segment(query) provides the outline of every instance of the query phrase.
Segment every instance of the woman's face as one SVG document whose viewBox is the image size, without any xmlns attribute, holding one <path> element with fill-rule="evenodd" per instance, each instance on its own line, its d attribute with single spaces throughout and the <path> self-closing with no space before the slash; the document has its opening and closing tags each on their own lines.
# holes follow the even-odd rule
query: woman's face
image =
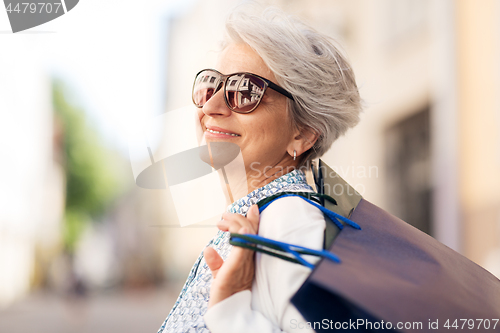
<svg viewBox="0 0 500 333">
<path fill-rule="evenodd" d="M 268 87 L 258 107 L 253 112 L 246 114 L 241 114 L 230 111 L 224 102 L 223 89 L 221 89 L 206 102 L 199 114 L 202 127 L 206 141 L 212 142 L 217 141 L 233 142 L 241 148 L 247 174 L 253 175 L 259 179 L 263 175 L 266 179 L 282 169 L 295 164 L 292 157 L 293 153 L 293 140 L 299 133 L 292 128 L 288 113 L 286 109 L 287 98 Z M 239 72 L 247 72 L 259 75 L 276 83 L 275 77 L 259 55 L 248 46 L 244 44 L 232 44 L 224 49 L 219 58 L 215 69 L 224 74 L 229 74 Z M 215 134 L 211 131 L 224 132 Z"/>
</svg>

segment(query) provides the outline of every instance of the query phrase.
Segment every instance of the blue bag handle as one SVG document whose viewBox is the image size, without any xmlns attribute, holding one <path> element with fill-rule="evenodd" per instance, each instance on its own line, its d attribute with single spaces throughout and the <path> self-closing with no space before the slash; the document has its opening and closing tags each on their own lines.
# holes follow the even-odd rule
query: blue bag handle
<svg viewBox="0 0 500 333">
<path fill-rule="evenodd" d="M 326 250 L 316 250 L 292 244 L 277 241 L 256 235 L 231 233 L 229 241 L 231 245 L 237 246 L 268 254 L 290 262 L 301 264 L 313 270 L 314 265 L 303 258 L 302 255 L 310 255 L 328 259 L 336 263 L 341 263 L 340 258 L 334 254 Z M 297 196 L 318 208 L 326 215 L 342 230 L 344 226 L 340 221 L 353 228 L 361 230 L 361 226 L 347 218 L 327 209 L 311 199 L 317 198 L 326 199 L 330 201 L 335 202 L 333 198 L 322 194 L 307 192 L 283 192 L 265 199 L 258 203 L 260 213 L 271 203 L 276 199 L 292 196 Z"/>
</svg>

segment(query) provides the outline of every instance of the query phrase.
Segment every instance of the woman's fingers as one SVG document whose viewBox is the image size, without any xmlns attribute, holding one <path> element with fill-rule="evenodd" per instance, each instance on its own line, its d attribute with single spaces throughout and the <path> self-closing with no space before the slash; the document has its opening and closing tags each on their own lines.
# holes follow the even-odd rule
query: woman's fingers
<svg viewBox="0 0 500 333">
<path fill-rule="evenodd" d="M 247 213 L 247 219 L 250 223 L 252 228 L 253 233 L 257 234 L 258 230 L 260 216 L 258 206 L 256 205 L 252 205 Z"/>
<path fill-rule="evenodd" d="M 209 308 L 213 305 L 240 291 L 251 289 L 254 276 L 254 251 L 238 247 L 233 247 L 229 256 L 225 262 L 222 259 L 213 248 L 206 248 L 204 252 L 206 262 L 212 272 L 214 279 L 211 287 L 209 304 Z M 257 234 L 259 222 L 259 214 L 258 207 L 254 204 L 249 210 L 246 217 L 238 214 L 223 213 L 223 219 L 216 224 L 220 230 L 243 234 Z"/>
<path fill-rule="evenodd" d="M 210 307 L 238 292 L 245 290 L 251 290 L 254 274 L 254 252 L 240 247 L 233 247 L 229 256 L 225 262 L 221 265 L 219 269 L 214 271 L 211 266 L 212 263 L 209 264 L 214 278 L 210 290 L 210 297 L 208 307 Z M 210 252 L 216 250 L 207 248 L 204 254 L 211 256 Z M 244 227 L 239 230 L 242 233 L 247 233 L 248 229 Z M 208 264 L 211 259 L 206 258 Z"/>
<path fill-rule="evenodd" d="M 241 226 L 237 221 L 225 220 L 220 220 L 217 224 L 217 226 L 220 230 L 229 232 L 234 233 L 241 228 Z"/>
<path fill-rule="evenodd" d="M 224 262 L 222 258 L 220 256 L 216 251 L 216 250 L 211 247 L 207 247 L 204 251 L 204 254 L 205 260 L 210 269 L 212 273 L 214 279 L 217 275 L 218 271 L 222 266 Z"/>
<path fill-rule="evenodd" d="M 232 233 L 241 233 L 240 228 L 247 228 L 248 232 L 246 233 L 256 234 L 258 230 L 259 218 L 259 213 L 257 205 L 253 205 L 249 210 L 246 217 L 239 214 L 223 213 L 223 220 L 219 221 L 217 225 L 220 230 L 224 231 L 228 231 Z"/>
</svg>

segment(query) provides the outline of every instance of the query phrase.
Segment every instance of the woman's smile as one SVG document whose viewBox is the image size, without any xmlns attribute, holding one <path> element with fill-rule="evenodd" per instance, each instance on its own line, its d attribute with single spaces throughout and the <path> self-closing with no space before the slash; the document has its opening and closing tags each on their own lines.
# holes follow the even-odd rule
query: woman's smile
<svg viewBox="0 0 500 333">
<path fill-rule="evenodd" d="M 230 130 L 214 126 L 206 126 L 205 137 L 207 139 L 220 139 L 229 138 L 240 137 L 241 135 Z"/>
</svg>

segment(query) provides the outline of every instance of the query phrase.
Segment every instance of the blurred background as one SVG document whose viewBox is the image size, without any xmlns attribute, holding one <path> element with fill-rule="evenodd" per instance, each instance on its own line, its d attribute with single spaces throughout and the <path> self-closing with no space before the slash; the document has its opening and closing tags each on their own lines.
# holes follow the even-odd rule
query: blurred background
<svg viewBox="0 0 500 333">
<path fill-rule="evenodd" d="M 0 333 L 27 332 L 156 332 L 170 310 L 196 257 L 217 230 L 207 225 L 180 228 L 169 191 L 143 189 L 136 186 L 130 164 L 127 139 L 130 132 L 156 115 L 190 104 L 192 80 L 200 69 L 214 66 L 227 12 L 241 1 L 231 0 L 191 1 L 157 0 L 145 1 L 84 0 L 65 16 L 24 32 L 12 34 L 5 11 L 0 11 Z M 351 62 L 365 105 L 360 124 L 336 142 L 323 159 L 369 200 L 429 234 L 500 277 L 500 33 L 500 0 L 473 0 L 272 0 L 259 2 L 278 6 L 336 39 Z"/>
</svg>

